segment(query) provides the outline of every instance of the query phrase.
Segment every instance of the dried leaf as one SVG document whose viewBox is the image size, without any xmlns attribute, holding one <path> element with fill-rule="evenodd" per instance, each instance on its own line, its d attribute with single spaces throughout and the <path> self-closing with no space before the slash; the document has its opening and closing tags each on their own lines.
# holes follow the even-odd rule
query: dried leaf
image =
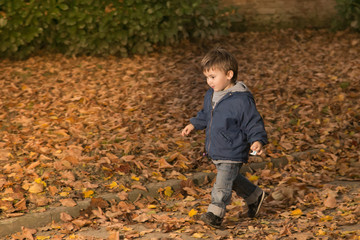
<svg viewBox="0 0 360 240">
<path fill-rule="evenodd" d="M 164 192 L 165 196 L 170 197 L 171 197 L 174 192 L 170 186 L 166 186 L 168 187 L 165 187 Z"/>
<path fill-rule="evenodd" d="M 325 207 L 332 208 L 338 207 L 337 206 L 337 202 L 334 194 L 329 194 L 325 201 L 324 202 Z"/>
<path fill-rule="evenodd" d="M 33 183 L 30 187 L 28 191 L 31 193 L 39 193 L 43 192 L 44 188 L 44 185 L 41 183 L 33 182 Z"/>
<path fill-rule="evenodd" d="M 164 158 L 162 158 L 158 160 L 159 168 L 162 169 L 173 168 L 173 166 L 167 162 Z"/>
<path fill-rule="evenodd" d="M 198 211 L 194 209 L 191 209 L 189 213 L 188 212 L 189 217 L 192 217 L 198 214 Z"/>
<path fill-rule="evenodd" d="M 302 210 L 300 209 L 296 209 L 292 211 L 291 214 L 293 216 L 299 216 L 303 214 Z"/>
<path fill-rule="evenodd" d="M 64 212 L 63 212 L 61 213 L 60 214 L 60 219 L 64 222 L 69 222 L 73 220 L 73 218 L 68 214 Z"/>
<path fill-rule="evenodd" d="M 77 205 L 75 201 L 74 200 L 69 198 L 70 199 L 60 199 L 61 204 L 66 207 L 73 207 Z"/>
</svg>

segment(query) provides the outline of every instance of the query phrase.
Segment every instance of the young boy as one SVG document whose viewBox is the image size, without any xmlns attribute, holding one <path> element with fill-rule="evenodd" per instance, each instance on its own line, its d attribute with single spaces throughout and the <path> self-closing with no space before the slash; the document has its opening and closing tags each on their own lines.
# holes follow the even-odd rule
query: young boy
<svg viewBox="0 0 360 240">
<path fill-rule="evenodd" d="M 213 187 L 211 195 L 211 202 L 206 213 L 201 216 L 200 220 L 213 227 L 219 228 L 225 215 L 226 207 L 231 201 L 232 190 L 234 190 L 238 196 L 243 197 L 247 204 L 248 208 L 248 216 L 252 218 L 257 215 L 265 197 L 265 192 L 245 178 L 240 172 L 243 163 L 247 162 L 250 149 L 256 154 L 260 155 L 264 152 L 262 147 L 267 143 L 267 136 L 262 118 L 258 112 L 252 95 L 243 82 L 237 82 L 238 64 L 236 60 L 230 53 L 223 49 L 217 48 L 207 53 L 200 63 L 210 89 L 205 94 L 203 109 L 198 112 L 196 117 L 190 119 L 191 123 L 182 130 L 182 136 L 187 136 L 193 129 L 197 130 L 206 129 L 206 135 L 205 148 L 208 158 L 213 161 L 217 169 L 216 181 Z"/>
</svg>

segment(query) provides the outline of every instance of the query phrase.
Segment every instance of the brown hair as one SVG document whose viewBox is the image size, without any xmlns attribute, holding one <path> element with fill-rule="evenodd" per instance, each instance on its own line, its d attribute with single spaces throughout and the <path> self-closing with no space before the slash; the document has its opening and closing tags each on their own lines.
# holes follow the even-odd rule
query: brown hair
<svg viewBox="0 0 360 240">
<path fill-rule="evenodd" d="M 216 68 L 223 71 L 227 74 L 228 71 L 233 71 L 233 76 L 231 80 L 234 84 L 236 82 L 238 73 L 238 65 L 237 61 L 233 55 L 228 52 L 224 49 L 220 48 L 216 48 L 212 50 L 211 50 L 205 55 L 201 61 L 202 72 L 207 71 L 213 68 Z"/>
</svg>

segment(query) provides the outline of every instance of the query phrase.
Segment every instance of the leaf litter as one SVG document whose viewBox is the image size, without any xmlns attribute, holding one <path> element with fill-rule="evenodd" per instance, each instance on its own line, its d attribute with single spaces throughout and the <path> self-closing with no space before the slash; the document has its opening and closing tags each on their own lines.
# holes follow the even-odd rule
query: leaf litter
<svg viewBox="0 0 360 240">
<path fill-rule="evenodd" d="M 60 55 L 35 56 L 23 61 L 0 60 L 0 127 L 1 131 L 0 148 L 0 218 L 4 219 L 23 215 L 29 212 L 43 212 L 50 206 L 75 206 L 80 199 L 91 198 L 91 206 L 75 219 L 65 213 L 60 216 L 62 221 L 37 230 L 24 228 L 18 233 L 12 235 L 12 239 L 47 239 L 89 239 L 78 234 L 85 229 L 106 228 L 108 239 L 122 239 L 147 238 L 156 234 L 180 240 L 184 234 L 194 239 L 202 238 L 223 239 L 358 239 L 359 204 L 360 196 L 358 185 L 359 177 L 360 67 L 358 34 L 349 32 L 330 33 L 322 30 L 279 30 L 272 32 L 232 33 L 230 37 L 213 41 L 203 46 L 187 43 L 182 48 L 163 48 L 158 53 L 130 58 L 101 58 L 89 57 L 67 58 Z M 199 67 L 201 56 L 209 49 L 220 44 L 236 55 L 240 67 L 239 78 L 249 86 L 256 99 L 258 108 L 264 119 L 270 142 L 263 157 L 251 159 L 255 161 L 268 161 L 267 168 L 251 173 L 247 177 L 262 187 L 269 194 L 258 219 L 246 219 L 246 207 L 243 201 L 235 196 L 224 221 L 224 229 L 216 231 L 202 224 L 197 218 L 205 212 L 210 201 L 211 184 L 197 186 L 186 178 L 188 172 L 214 171 L 214 166 L 202 157 L 204 135 L 201 131 L 187 138 L 180 137 L 180 130 L 201 106 L 203 97 L 207 87 Z M 137 189 L 147 190 L 145 184 L 165 181 L 171 179 L 182 179 L 181 188 L 176 191 L 170 187 L 159 189 L 160 199 L 141 196 L 134 202 L 128 201 L 128 192 Z M 288 154 L 313 149 L 322 149 L 318 154 L 301 156 L 300 161 L 294 161 Z M 288 157 L 289 164 L 280 170 L 271 165 L 270 158 Z M 118 193 L 121 202 L 110 202 L 97 197 L 106 192 Z"/>
</svg>

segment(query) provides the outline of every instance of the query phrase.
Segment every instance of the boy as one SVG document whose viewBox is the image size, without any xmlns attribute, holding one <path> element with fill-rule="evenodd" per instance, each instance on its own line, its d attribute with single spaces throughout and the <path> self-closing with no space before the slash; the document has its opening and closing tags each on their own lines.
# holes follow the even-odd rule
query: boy
<svg viewBox="0 0 360 240">
<path fill-rule="evenodd" d="M 265 192 L 245 178 L 240 172 L 243 163 L 247 162 L 250 149 L 256 154 L 260 155 L 264 152 L 262 147 L 267 143 L 267 135 L 265 131 L 263 120 L 258 112 L 252 95 L 243 82 L 237 82 L 238 64 L 235 58 L 224 49 L 216 48 L 205 55 L 201 62 L 202 69 L 210 88 L 205 95 L 203 109 L 198 112 L 196 117 L 190 119 L 191 123 L 182 130 L 182 136 L 187 136 L 193 129 L 197 130 L 206 129 L 206 135 L 205 148 L 208 158 L 213 161 L 217 169 L 216 181 L 211 192 L 211 202 L 206 213 L 201 216 L 200 220 L 213 227 L 219 228 L 225 215 L 226 207 L 230 202 L 233 190 L 246 201 L 248 208 L 248 216 L 252 218 L 257 215 L 265 197 Z"/>
</svg>

